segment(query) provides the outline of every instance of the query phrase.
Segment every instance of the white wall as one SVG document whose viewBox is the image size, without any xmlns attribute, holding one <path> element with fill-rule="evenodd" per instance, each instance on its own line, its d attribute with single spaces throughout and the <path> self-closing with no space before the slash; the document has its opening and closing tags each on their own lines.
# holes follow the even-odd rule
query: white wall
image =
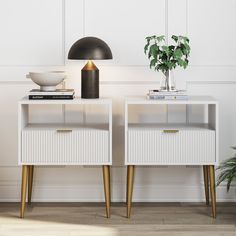
<svg viewBox="0 0 236 236">
<path fill-rule="evenodd" d="M 186 71 L 176 70 L 175 75 L 178 86 L 187 88 L 190 94 L 203 95 L 207 94 L 216 97 L 220 103 L 220 160 L 230 157 L 231 151 L 229 147 L 236 144 L 236 115 L 234 108 L 236 81 L 236 29 L 234 23 L 236 19 L 235 11 L 236 7 L 236 0 L 84 0 L 0 0 L 0 27 L 1 31 L 0 44 L 0 195 L 0 201 L 18 201 L 20 194 L 21 169 L 17 165 L 17 102 L 26 92 L 35 87 L 25 76 L 27 72 L 32 71 L 58 69 L 66 69 L 68 73 L 67 87 L 75 87 L 78 95 L 80 94 L 80 70 L 85 62 L 71 62 L 67 60 L 67 53 L 73 42 L 82 37 L 92 35 L 102 38 L 109 44 L 113 52 L 114 60 L 105 62 L 96 62 L 100 69 L 101 89 L 101 95 L 113 97 L 113 120 L 114 124 L 113 139 L 112 197 L 114 201 L 124 201 L 126 171 L 123 165 L 123 101 L 125 96 L 136 95 L 144 95 L 149 89 L 157 87 L 162 74 L 151 71 L 148 66 L 148 62 L 143 52 L 144 41 L 145 36 L 156 34 L 164 34 L 169 37 L 173 34 L 179 34 L 188 35 L 191 41 L 191 64 Z M 33 201 L 103 201 L 102 173 L 100 168 L 86 167 L 41 167 L 36 169 L 33 196 Z M 202 170 L 197 167 L 146 167 L 137 169 L 135 180 L 134 201 L 202 201 L 204 196 L 203 189 Z M 229 194 L 225 194 L 225 185 L 218 188 L 218 201 L 227 201 L 235 198 L 235 187 Z M 185 112 L 184 106 L 179 109 L 177 118 L 173 116 L 173 107 L 169 107 L 169 119 L 181 121 L 185 119 L 179 112 Z M 61 115 L 61 107 L 56 107 L 52 112 L 55 118 L 60 120 Z M 88 117 L 93 115 L 93 107 L 84 107 Z M 199 111 L 192 111 L 192 119 L 197 121 Z M 163 116 L 164 107 L 156 111 L 159 116 Z M 67 108 L 68 114 L 74 114 L 73 108 Z M 152 117 L 157 118 L 154 113 Z"/>
</svg>

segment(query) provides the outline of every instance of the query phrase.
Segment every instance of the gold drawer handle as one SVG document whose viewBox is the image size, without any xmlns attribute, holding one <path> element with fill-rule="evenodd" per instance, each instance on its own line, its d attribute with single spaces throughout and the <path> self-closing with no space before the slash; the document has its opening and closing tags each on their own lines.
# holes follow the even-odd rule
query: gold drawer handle
<svg viewBox="0 0 236 236">
<path fill-rule="evenodd" d="M 73 131 L 70 129 L 57 129 L 59 130 L 55 130 L 59 133 L 68 133 Z"/>
<path fill-rule="evenodd" d="M 178 130 L 163 130 L 163 133 L 178 133 L 180 131 Z"/>
</svg>

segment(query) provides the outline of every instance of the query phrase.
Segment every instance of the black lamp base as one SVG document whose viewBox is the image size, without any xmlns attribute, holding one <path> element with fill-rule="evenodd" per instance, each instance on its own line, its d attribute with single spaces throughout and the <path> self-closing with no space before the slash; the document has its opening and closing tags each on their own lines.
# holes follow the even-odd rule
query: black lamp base
<svg viewBox="0 0 236 236">
<path fill-rule="evenodd" d="M 81 71 L 81 98 L 90 99 L 100 98 L 99 97 L 99 71 L 98 69 L 93 62 L 89 61 Z"/>
</svg>

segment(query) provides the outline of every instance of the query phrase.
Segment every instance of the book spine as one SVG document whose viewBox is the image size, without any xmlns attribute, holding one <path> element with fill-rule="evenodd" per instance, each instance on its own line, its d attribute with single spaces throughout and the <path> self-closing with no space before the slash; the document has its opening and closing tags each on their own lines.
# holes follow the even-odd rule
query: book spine
<svg viewBox="0 0 236 236">
<path fill-rule="evenodd" d="M 149 90 L 149 93 L 147 94 L 152 95 L 187 95 L 187 91 L 186 90 L 170 91 L 163 91 L 153 90 Z"/>
<path fill-rule="evenodd" d="M 151 100 L 187 100 L 188 98 L 188 96 L 186 95 L 148 95 L 147 98 Z"/>
<path fill-rule="evenodd" d="M 74 95 L 74 91 L 73 93 L 69 92 L 29 92 L 28 95 L 31 96 L 56 96 L 54 95 L 58 96 L 61 95 L 59 96 L 70 95 L 70 96 Z"/>
<path fill-rule="evenodd" d="M 29 95 L 29 99 L 32 100 L 45 100 L 43 99 L 47 100 L 45 99 L 51 100 L 49 99 L 54 100 L 66 99 L 70 100 L 68 99 L 72 99 L 75 97 L 72 95 Z"/>
<path fill-rule="evenodd" d="M 182 94 L 178 93 L 174 93 L 170 94 L 166 93 L 159 93 L 157 94 L 153 93 L 149 93 L 150 96 L 187 96 L 187 94 L 185 93 Z"/>
<path fill-rule="evenodd" d="M 185 92 L 149 92 L 149 95 L 153 96 L 154 95 L 158 95 L 171 96 L 175 96 L 173 95 L 177 96 L 179 95 L 186 96 L 187 96 L 187 93 Z"/>
</svg>

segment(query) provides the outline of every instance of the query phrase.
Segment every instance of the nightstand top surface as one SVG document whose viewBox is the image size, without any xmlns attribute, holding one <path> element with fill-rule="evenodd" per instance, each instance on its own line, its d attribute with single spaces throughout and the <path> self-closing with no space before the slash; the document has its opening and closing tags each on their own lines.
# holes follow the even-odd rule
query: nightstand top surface
<svg viewBox="0 0 236 236">
<path fill-rule="evenodd" d="M 53 104 L 64 105 L 69 104 L 73 105 L 80 104 L 110 104 L 112 103 L 112 99 L 111 98 L 107 98 L 89 99 L 82 99 L 79 97 L 75 97 L 74 99 L 68 100 L 31 100 L 27 98 L 29 97 L 23 97 L 20 101 L 19 99 L 19 104 Z"/>
<path fill-rule="evenodd" d="M 187 100 L 150 100 L 145 97 L 145 96 L 142 96 L 138 97 L 126 97 L 125 101 L 127 105 L 128 104 L 217 104 L 218 102 L 216 99 L 210 96 L 189 96 Z"/>
</svg>

